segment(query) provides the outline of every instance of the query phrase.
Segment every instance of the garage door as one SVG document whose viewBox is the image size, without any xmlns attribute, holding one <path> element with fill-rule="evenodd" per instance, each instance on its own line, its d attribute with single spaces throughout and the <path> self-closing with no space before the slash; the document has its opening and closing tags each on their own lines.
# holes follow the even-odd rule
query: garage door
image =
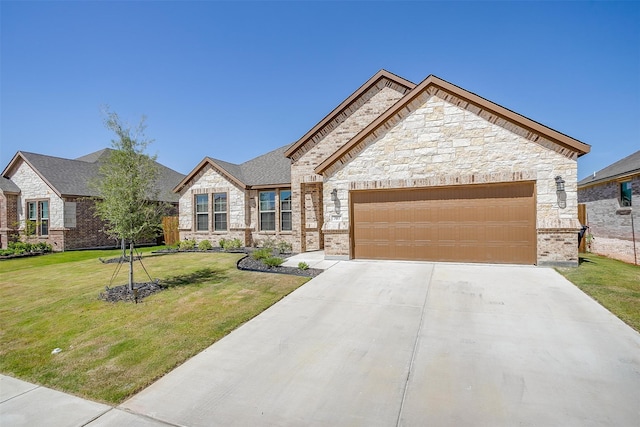
<svg viewBox="0 0 640 427">
<path fill-rule="evenodd" d="M 351 192 L 352 254 L 354 258 L 502 263 L 532 264 L 536 262 L 536 225 L 534 183 L 516 183 L 432 188 Z"/>
</svg>

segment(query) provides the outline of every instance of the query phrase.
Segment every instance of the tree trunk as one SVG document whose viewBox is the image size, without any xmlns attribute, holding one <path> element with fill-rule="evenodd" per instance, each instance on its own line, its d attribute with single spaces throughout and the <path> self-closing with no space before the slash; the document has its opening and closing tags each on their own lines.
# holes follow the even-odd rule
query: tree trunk
<svg viewBox="0 0 640 427">
<path fill-rule="evenodd" d="M 134 255 L 133 257 L 134 249 L 134 245 L 132 241 L 131 240 L 129 251 L 130 249 L 129 256 L 129 281 L 128 285 L 130 293 L 131 292 L 133 292 L 133 269 Z"/>
</svg>

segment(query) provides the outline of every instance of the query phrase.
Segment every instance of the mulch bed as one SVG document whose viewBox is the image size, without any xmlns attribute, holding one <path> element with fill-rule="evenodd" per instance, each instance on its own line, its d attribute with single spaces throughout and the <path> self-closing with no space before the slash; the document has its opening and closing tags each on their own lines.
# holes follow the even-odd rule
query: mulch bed
<svg viewBox="0 0 640 427">
<path fill-rule="evenodd" d="M 104 292 L 100 293 L 98 299 L 113 303 L 121 301 L 139 302 L 146 297 L 167 288 L 158 281 L 153 282 L 134 283 L 134 292 L 130 292 L 126 284 L 113 287 L 106 287 Z M 275 266 L 271 267 L 247 255 L 238 261 L 237 268 L 241 270 L 294 275 L 313 278 L 319 275 L 324 270 L 311 268 L 304 270 L 294 267 Z M 123 260 L 119 257 L 110 259 L 99 259 L 103 263 L 108 263 L 129 262 L 128 258 Z M 171 253 L 184 252 L 186 251 L 168 250 L 160 250 L 153 253 Z M 215 249 L 207 252 L 221 252 Z M 204 252 L 202 251 L 192 250 L 195 252 Z M 241 253 L 246 251 L 237 251 Z M 133 257 L 137 260 L 139 257 Z"/>
<path fill-rule="evenodd" d="M 139 283 L 134 283 L 134 291 L 130 292 L 127 285 L 122 285 L 111 288 L 107 286 L 104 292 L 100 293 L 99 299 L 109 302 L 127 301 L 136 302 L 136 303 L 148 296 L 166 289 L 157 281 L 153 282 Z"/>
<path fill-rule="evenodd" d="M 322 273 L 323 269 L 315 269 L 311 268 L 304 270 L 294 267 L 276 266 L 272 267 L 268 266 L 259 260 L 256 260 L 250 256 L 247 256 L 238 261 L 237 266 L 240 270 L 263 272 L 285 274 L 309 277 L 315 277 Z"/>
</svg>

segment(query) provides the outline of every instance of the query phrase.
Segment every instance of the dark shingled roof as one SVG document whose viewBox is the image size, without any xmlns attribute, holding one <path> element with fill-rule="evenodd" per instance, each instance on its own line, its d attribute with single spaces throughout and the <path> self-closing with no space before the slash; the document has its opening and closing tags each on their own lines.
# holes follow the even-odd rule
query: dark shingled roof
<svg viewBox="0 0 640 427">
<path fill-rule="evenodd" d="M 612 164 L 595 173 L 595 178 L 593 174 L 578 182 L 578 187 L 604 182 L 626 175 L 636 173 L 640 173 L 640 150 Z"/>
<path fill-rule="evenodd" d="M 263 186 L 283 184 L 290 184 L 291 180 L 291 160 L 283 154 L 292 144 L 288 144 L 279 148 L 238 165 L 217 159 L 209 158 L 214 163 L 224 169 L 227 173 L 248 186 Z"/>
<path fill-rule="evenodd" d="M 76 159 L 68 159 L 26 152 L 19 153 L 53 189 L 61 195 L 86 196 L 97 196 L 98 194 L 89 186 L 89 182 L 96 178 L 99 170 L 100 162 L 110 154 L 111 149 L 104 149 Z M 158 189 L 161 201 L 178 202 L 178 196 L 172 192 L 173 187 L 183 179 L 184 175 L 156 162 L 159 169 Z"/>
<path fill-rule="evenodd" d="M 20 189 L 14 182 L 9 179 L 5 177 L 0 177 L 0 191 L 4 193 L 13 193 L 17 194 L 20 193 Z"/>
</svg>

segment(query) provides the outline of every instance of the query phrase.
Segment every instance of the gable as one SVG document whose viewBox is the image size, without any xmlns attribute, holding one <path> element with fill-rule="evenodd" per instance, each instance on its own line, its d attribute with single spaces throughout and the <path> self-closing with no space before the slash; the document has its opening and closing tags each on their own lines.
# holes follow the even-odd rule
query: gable
<svg viewBox="0 0 640 427">
<path fill-rule="evenodd" d="M 575 167 L 575 160 L 535 142 L 504 127 L 488 121 L 469 110 L 436 95 L 426 95 L 421 98 L 421 105 L 406 114 L 377 138 L 363 141 L 355 147 L 342 159 L 325 170 L 323 175 L 337 181 L 368 183 L 402 180 L 402 184 L 390 186 L 426 186 L 464 184 L 498 181 L 531 180 L 538 178 L 540 169 L 551 170 L 559 167 L 564 169 L 563 176 L 568 176 Z"/>
<path fill-rule="evenodd" d="M 429 77 L 386 112 L 365 128 L 341 148 L 315 168 L 315 172 L 319 174 L 331 174 L 335 168 L 357 155 L 365 147 L 373 141 L 382 137 L 407 117 L 421 107 L 430 97 L 434 96 L 460 108 L 488 122 L 555 152 L 572 159 L 589 152 L 590 146 L 547 127 L 438 78 L 434 76 Z M 455 121 L 455 117 L 448 120 Z"/>
<path fill-rule="evenodd" d="M 376 117 L 416 86 L 414 83 L 393 74 L 385 70 L 380 70 L 332 111 L 285 151 L 284 155 L 290 158 L 294 162 L 301 158 L 304 154 L 308 152 L 329 134 L 335 130 L 351 117 L 376 95 L 384 91 L 396 93 L 387 100 L 385 107 L 378 112 L 374 112 Z M 370 119 L 360 124 L 360 129 L 374 118 Z"/>
</svg>

